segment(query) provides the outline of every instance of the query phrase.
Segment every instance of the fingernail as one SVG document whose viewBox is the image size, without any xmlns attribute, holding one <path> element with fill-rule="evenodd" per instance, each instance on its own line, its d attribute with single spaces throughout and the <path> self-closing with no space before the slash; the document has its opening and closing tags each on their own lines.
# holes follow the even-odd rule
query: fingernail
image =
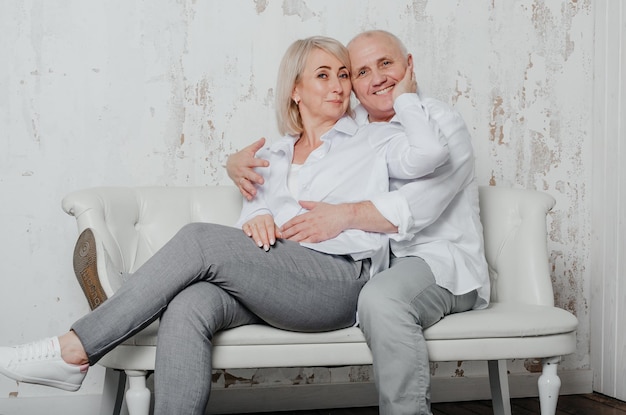
<svg viewBox="0 0 626 415">
<path fill-rule="evenodd" d="M 262 247 L 263 245 L 262 241 L 257 241 L 257 243 L 258 247 Z"/>
<path fill-rule="evenodd" d="M 264 247 L 263 247 L 266 252 L 269 251 L 269 246 L 268 245 L 264 245 Z"/>
<path fill-rule="evenodd" d="M 270 245 L 274 246 L 273 245 L 275 244 L 275 240 L 273 239 L 270 240 Z"/>
</svg>

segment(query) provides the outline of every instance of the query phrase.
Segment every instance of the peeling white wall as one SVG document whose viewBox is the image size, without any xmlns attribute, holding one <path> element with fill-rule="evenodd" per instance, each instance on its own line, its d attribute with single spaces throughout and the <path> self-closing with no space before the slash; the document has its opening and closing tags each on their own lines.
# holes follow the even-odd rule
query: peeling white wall
<svg viewBox="0 0 626 415">
<path fill-rule="evenodd" d="M 589 263 L 593 25 L 591 0 L 499 0 L 463 2 L 450 0 L 415 1 L 354 0 L 118 1 L 6 1 L 0 3 L 0 210 L 0 344 L 14 344 L 62 332 L 88 309 L 71 269 L 71 256 L 76 233 L 74 220 L 63 213 L 59 205 L 63 195 L 80 188 L 103 185 L 201 185 L 228 182 L 221 164 L 226 155 L 261 136 L 276 137 L 273 108 L 273 91 L 278 63 L 286 47 L 295 39 L 321 33 L 345 42 L 363 29 L 385 28 L 399 35 L 416 58 L 418 83 L 426 93 L 455 105 L 462 112 L 474 136 L 478 183 L 538 189 L 551 193 L 558 201 L 549 219 L 549 246 L 557 304 L 580 317 L 577 353 L 564 359 L 563 369 L 589 369 Z M 0 397 L 62 394 L 45 388 L 16 384 L 0 376 Z M 483 369 L 462 363 L 432 367 L 436 376 L 465 376 Z M 80 394 L 97 393 L 101 387 L 101 372 L 93 370 Z M 525 371 L 523 361 L 511 369 Z"/>
</svg>

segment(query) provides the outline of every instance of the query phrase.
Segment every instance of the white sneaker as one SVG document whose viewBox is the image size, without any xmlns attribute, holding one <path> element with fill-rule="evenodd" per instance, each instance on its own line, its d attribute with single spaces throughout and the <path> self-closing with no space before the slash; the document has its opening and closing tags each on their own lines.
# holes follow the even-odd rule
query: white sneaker
<svg viewBox="0 0 626 415">
<path fill-rule="evenodd" d="M 61 357 L 60 345 L 57 336 L 36 342 L 10 347 L 0 347 L 0 373 L 19 382 L 38 384 L 57 388 L 69 391 L 75 391 L 79 389 L 86 375 L 89 365 L 74 365 L 66 363 Z"/>
</svg>

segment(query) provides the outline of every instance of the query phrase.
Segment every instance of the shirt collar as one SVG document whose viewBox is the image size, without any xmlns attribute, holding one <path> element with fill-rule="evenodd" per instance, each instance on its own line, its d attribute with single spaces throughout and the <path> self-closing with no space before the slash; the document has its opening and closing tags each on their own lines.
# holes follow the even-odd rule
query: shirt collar
<svg viewBox="0 0 626 415">
<path fill-rule="evenodd" d="M 355 135 L 358 129 L 359 125 L 355 119 L 350 116 L 346 114 L 340 119 L 338 121 L 335 125 L 331 131 L 334 130 L 351 136 Z"/>
<path fill-rule="evenodd" d="M 369 123 L 368 117 L 368 113 L 362 105 L 363 104 L 358 104 L 356 108 L 354 110 L 356 123 L 360 126 L 362 126 Z"/>
<path fill-rule="evenodd" d="M 331 130 L 330 130 L 322 136 L 322 141 L 326 141 L 332 137 L 336 133 L 342 133 L 353 137 L 357 132 L 359 125 L 350 115 L 347 114 L 338 120 Z M 291 153 L 291 149 L 298 138 L 297 136 L 287 134 L 270 146 L 271 151 L 276 152 L 282 151 L 287 153 Z"/>
<path fill-rule="evenodd" d="M 362 126 L 366 124 L 369 124 L 368 113 L 362 105 L 363 104 L 358 104 L 358 105 L 354 110 L 356 123 L 360 126 Z M 389 122 L 396 123 L 400 123 L 400 121 L 396 113 L 392 118 Z"/>
</svg>

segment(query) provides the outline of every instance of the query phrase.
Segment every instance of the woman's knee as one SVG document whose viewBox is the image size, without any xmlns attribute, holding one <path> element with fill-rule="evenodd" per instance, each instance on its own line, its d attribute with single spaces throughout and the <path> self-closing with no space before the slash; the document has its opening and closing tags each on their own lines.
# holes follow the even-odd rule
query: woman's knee
<svg viewBox="0 0 626 415">
<path fill-rule="evenodd" d="M 206 232 L 214 224 L 207 223 L 197 222 L 194 222 L 186 224 L 178 231 L 177 236 L 192 237 L 199 234 Z"/>
<path fill-rule="evenodd" d="M 223 325 L 224 314 L 222 311 L 224 308 L 222 295 L 213 288 L 218 288 L 209 283 L 200 282 L 192 285 L 183 290 L 171 300 L 162 318 L 162 324 L 170 324 L 176 326 L 182 330 L 194 330 L 210 337 Z"/>
<path fill-rule="evenodd" d="M 197 315 L 199 307 L 197 303 L 199 295 L 189 288 L 187 288 L 178 293 L 168 304 L 164 317 L 171 318 L 175 318 L 178 320 L 188 320 L 194 318 L 191 316 Z"/>
</svg>

